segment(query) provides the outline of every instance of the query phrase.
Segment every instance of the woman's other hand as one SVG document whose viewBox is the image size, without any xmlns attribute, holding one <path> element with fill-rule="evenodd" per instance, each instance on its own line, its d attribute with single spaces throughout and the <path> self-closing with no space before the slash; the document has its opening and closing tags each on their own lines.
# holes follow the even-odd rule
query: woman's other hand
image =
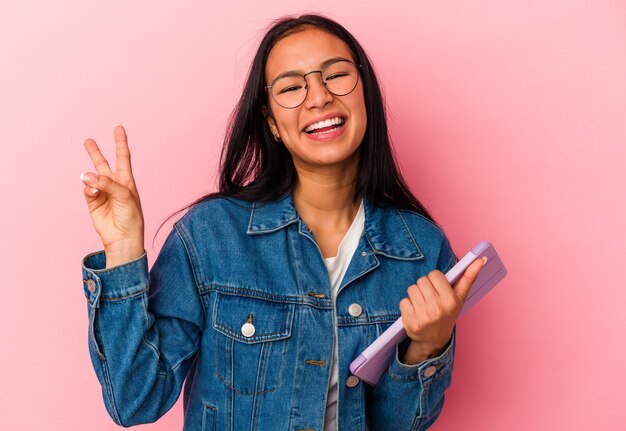
<svg viewBox="0 0 626 431">
<path fill-rule="evenodd" d="M 116 144 L 116 171 L 112 172 L 111 168 L 93 139 L 87 139 L 83 144 L 89 155 L 97 173 L 87 171 L 79 176 L 85 185 L 84 194 L 95 229 L 102 241 L 106 256 L 106 267 L 109 268 L 136 259 L 144 253 L 144 221 L 139 196 L 131 168 L 130 153 L 124 128 L 119 124 L 114 130 L 114 136 Z"/>
<path fill-rule="evenodd" d="M 438 270 L 431 271 L 427 276 L 420 277 L 417 282 L 408 288 L 408 297 L 400 300 L 400 309 L 404 327 L 411 341 L 402 362 L 409 365 L 418 363 L 441 354 L 445 349 L 451 338 L 454 325 L 461 311 L 470 290 L 485 262 L 483 259 L 476 259 L 465 271 L 454 288 L 449 283 L 442 272 Z"/>
</svg>

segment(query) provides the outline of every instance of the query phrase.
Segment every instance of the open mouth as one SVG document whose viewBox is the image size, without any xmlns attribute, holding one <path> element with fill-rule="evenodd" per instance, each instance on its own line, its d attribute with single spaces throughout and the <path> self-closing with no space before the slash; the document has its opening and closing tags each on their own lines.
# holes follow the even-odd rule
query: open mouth
<svg viewBox="0 0 626 431">
<path fill-rule="evenodd" d="M 332 118 L 324 120 L 310 125 L 303 130 L 310 135 L 325 133 L 331 132 L 340 128 L 345 124 L 345 118 L 337 117 Z"/>
</svg>

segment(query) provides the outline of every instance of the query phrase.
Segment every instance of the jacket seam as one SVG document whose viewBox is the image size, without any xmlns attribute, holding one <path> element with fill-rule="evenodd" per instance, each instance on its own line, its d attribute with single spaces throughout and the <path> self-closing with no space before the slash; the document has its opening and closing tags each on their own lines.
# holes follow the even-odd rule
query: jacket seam
<svg viewBox="0 0 626 431">
<path fill-rule="evenodd" d="M 118 297 L 108 297 L 100 296 L 99 300 L 102 301 L 118 301 L 126 299 L 135 297 L 141 295 L 146 292 L 148 291 L 148 287 L 146 287 L 141 290 L 130 294 Z"/>
<path fill-rule="evenodd" d="M 300 283 L 300 272 L 298 266 L 298 262 L 295 248 L 293 242 L 294 242 L 292 236 L 295 233 L 288 231 L 287 233 L 290 249 L 291 247 L 292 254 L 294 257 L 294 267 L 296 274 L 296 283 L 298 290 L 298 292 L 305 293 L 302 291 L 302 287 Z"/>
<path fill-rule="evenodd" d="M 190 238 L 187 241 L 187 233 L 183 226 L 177 221 L 174 225 L 177 235 L 182 243 L 186 253 L 189 260 L 190 268 L 193 276 L 195 287 L 199 297 L 204 314 L 206 324 L 208 317 L 208 313 L 203 300 L 202 299 L 203 294 L 200 290 L 200 285 L 203 283 L 199 283 L 198 276 L 196 272 L 196 267 L 198 264 L 198 258 Z"/>
<path fill-rule="evenodd" d="M 108 367 L 106 360 L 101 360 L 101 365 L 103 369 L 103 372 L 106 383 L 107 388 L 107 392 L 110 399 L 111 409 L 114 414 L 114 419 L 118 424 L 122 426 L 126 426 L 121 420 L 116 404 L 109 372 Z"/>
<path fill-rule="evenodd" d="M 255 342 L 245 342 L 243 338 L 238 337 L 236 333 L 232 329 L 220 324 L 215 321 L 214 327 L 217 329 L 221 329 L 223 334 L 235 340 L 242 342 L 246 344 L 257 344 L 261 342 L 276 341 L 290 337 L 291 331 L 290 329 L 286 332 L 275 332 L 264 334 L 254 337 L 250 337 L 257 341 Z"/>
<path fill-rule="evenodd" d="M 402 316 L 398 313 L 399 314 L 373 315 L 369 315 L 365 317 L 357 317 L 357 318 L 345 316 L 338 316 L 337 326 L 357 326 L 377 324 L 386 323 L 392 323 Z"/>
<path fill-rule="evenodd" d="M 291 295 L 277 295 L 268 293 L 261 291 L 243 287 L 229 286 L 222 283 L 214 283 L 209 287 L 208 291 L 213 291 L 225 295 L 259 299 L 285 304 L 290 304 L 309 305 L 316 308 L 327 309 L 331 309 L 330 300 L 321 300 L 307 296 Z M 224 289 L 219 289 L 219 287 L 226 288 Z M 330 305 L 325 305 L 327 303 Z"/>
<path fill-rule="evenodd" d="M 296 356 L 294 361 L 294 378 L 292 388 L 292 400 L 296 399 L 296 390 L 298 375 L 298 361 L 300 357 L 300 344 L 302 336 L 302 323 L 303 315 L 302 310 L 297 310 L 299 311 L 298 322 L 298 332 L 296 352 Z M 292 411 L 290 411 L 289 418 L 288 429 L 292 429 L 292 425 L 293 417 Z M 325 397 L 328 395 L 326 393 Z M 325 409 L 324 414 L 325 416 Z"/>
<path fill-rule="evenodd" d="M 212 418 L 212 425 L 211 430 L 214 430 L 216 425 L 216 416 L 218 412 L 217 408 L 207 403 L 203 403 L 204 411 L 203 410 L 202 421 L 202 429 L 205 430 L 207 425 L 205 420 L 207 415 L 203 413 L 205 413 L 207 408 L 213 411 Z"/>
<path fill-rule="evenodd" d="M 158 361 L 160 359 L 160 355 L 159 350 L 157 347 L 147 340 L 146 333 L 149 328 L 149 320 L 147 312 L 148 304 L 147 304 L 145 296 L 142 296 L 142 305 L 143 313 L 145 321 L 145 326 L 144 333 L 142 337 L 142 341 L 154 352 Z"/>
</svg>

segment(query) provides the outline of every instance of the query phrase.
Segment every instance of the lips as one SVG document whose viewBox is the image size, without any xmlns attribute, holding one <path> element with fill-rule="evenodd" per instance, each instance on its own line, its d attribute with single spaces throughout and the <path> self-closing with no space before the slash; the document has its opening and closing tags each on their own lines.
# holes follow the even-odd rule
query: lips
<svg viewBox="0 0 626 431">
<path fill-rule="evenodd" d="M 314 123 L 305 129 L 305 133 L 311 134 L 325 132 L 341 127 L 345 122 L 344 120 L 338 117 L 333 118 Z"/>
<path fill-rule="evenodd" d="M 311 121 L 306 124 L 302 131 L 306 133 L 311 133 L 317 131 L 322 128 L 339 125 L 340 126 L 346 122 L 346 116 L 343 114 L 335 112 L 317 118 Z"/>
<path fill-rule="evenodd" d="M 346 128 L 347 120 L 337 125 L 333 125 L 328 127 L 324 127 L 314 130 L 310 133 L 304 132 L 307 139 L 320 143 L 333 141 L 342 137 L 346 132 Z"/>
</svg>

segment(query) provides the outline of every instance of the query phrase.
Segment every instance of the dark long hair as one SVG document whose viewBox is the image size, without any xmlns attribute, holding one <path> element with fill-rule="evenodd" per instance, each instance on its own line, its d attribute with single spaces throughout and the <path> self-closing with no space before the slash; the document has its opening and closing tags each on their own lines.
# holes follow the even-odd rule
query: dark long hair
<svg viewBox="0 0 626 431">
<path fill-rule="evenodd" d="M 248 201 L 269 201 L 277 199 L 291 190 L 297 180 L 297 174 L 290 154 L 283 144 L 274 140 L 262 111 L 263 106 L 269 106 L 267 93 L 264 88 L 266 61 L 273 46 L 281 39 L 296 32 L 312 27 L 336 36 L 347 44 L 357 64 L 361 64 L 361 73 L 367 117 L 366 131 L 359 148 L 359 161 L 354 198 L 355 202 L 361 194 L 381 206 L 391 206 L 416 212 L 437 224 L 427 210 L 410 191 L 399 170 L 392 151 L 387 125 L 385 106 L 378 82 L 369 58 L 359 43 L 343 26 L 325 16 L 314 14 L 307 14 L 296 17 L 288 16 L 275 20 L 263 38 L 251 65 L 242 95 L 231 115 L 220 158 L 219 190 L 204 196 L 170 215 L 160 226 L 159 230 L 167 220 L 179 213 L 209 199 L 228 196 Z"/>
</svg>

